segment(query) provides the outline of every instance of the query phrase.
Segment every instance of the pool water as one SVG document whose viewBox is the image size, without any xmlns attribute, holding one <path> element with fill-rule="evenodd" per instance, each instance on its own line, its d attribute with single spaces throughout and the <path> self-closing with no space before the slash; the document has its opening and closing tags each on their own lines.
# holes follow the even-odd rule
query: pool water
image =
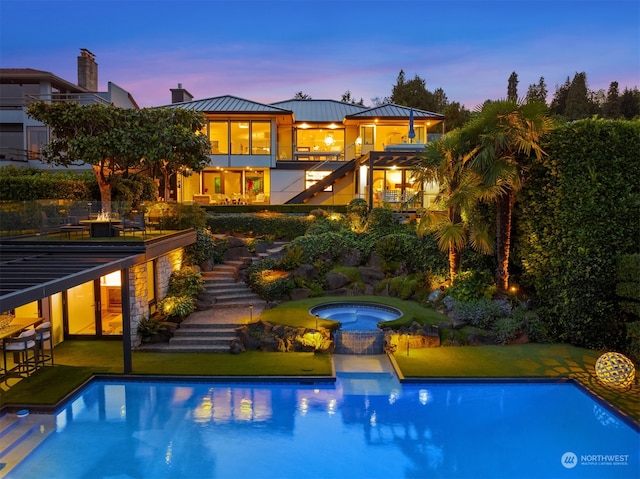
<svg viewBox="0 0 640 479">
<path fill-rule="evenodd" d="M 639 473 L 640 433 L 573 383 L 507 382 L 436 382 L 409 384 L 379 379 L 379 375 L 362 373 L 338 377 L 335 384 L 172 382 L 94 380 L 55 414 L 57 429 L 21 464 L 8 474 L 9 478 L 324 478 L 603 478 L 637 478 Z"/>
<path fill-rule="evenodd" d="M 317 315 L 322 318 L 341 322 L 341 330 L 374 330 L 378 328 L 378 323 L 397 319 L 402 316 L 402 312 L 395 308 L 385 305 L 373 303 L 359 302 L 334 302 L 330 303 L 325 303 L 310 309 L 311 315 Z"/>
</svg>

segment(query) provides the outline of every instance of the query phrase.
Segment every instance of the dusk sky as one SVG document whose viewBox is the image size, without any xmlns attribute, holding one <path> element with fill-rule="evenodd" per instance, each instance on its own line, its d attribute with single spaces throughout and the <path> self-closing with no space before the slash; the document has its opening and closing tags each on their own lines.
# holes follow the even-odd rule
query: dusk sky
<svg viewBox="0 0 640 479">
<path fill-rule="evenodd" d="M 166 0 L 0 0 L 0 67 L 44 70 L 77 84 L 77 57 L 82 47 L 93 52 L 99 65 L 99 90 L 106 91 L 109 80 L 130 92 L 141 107 L 170 104 L 170 89 L 181 83 L 196 99 L 230 95 L 264 103 L 290 99 L 299 90 L 315 99 L 339 99 L 346 90 L 369 106 L 374 98 L 389 97 L 401 69 L 409 80 L 417 75 L 426 81 L 428 89 L 443 88 L 450 102 L 457 101 L 470 110 L 487 99 L 506 98 L 508 78 L 514 70 L 519 76 L 518 94 L 524 96 L 529 86 L 544 76 L 551 100 L 557 86 L 577 72 L 586 72 L 590 90 L 608 89 L 610 83 L 617 80 L 621 90 L 640 86 L 640 0 L 506 0 L 502 1 L 366 0 L 287 1 L 283 0 L 184 1 Z"/>
</svg>

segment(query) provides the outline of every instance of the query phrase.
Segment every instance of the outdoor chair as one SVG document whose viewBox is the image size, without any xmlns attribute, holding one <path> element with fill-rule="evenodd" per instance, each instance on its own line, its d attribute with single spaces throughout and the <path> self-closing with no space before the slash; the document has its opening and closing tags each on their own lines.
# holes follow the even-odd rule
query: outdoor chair
<svg viewBox="0 0 640 479">
<path fill-rule="evenodd" d="M 35 329 L 30 329 L 22 332 L 18 337 L 9 337 L 3 339 L 3 356 L 5 373 L 14 372 L 21 376 L 29 376 L 37 369 L 38 363 L 38 344 L 36 340 L 36 333 Z M 10 370 L 7 363 L 7 352 L 17 354 L 17 361 L 14 367 Z"/>
<path fill-rule="evenodd" d="M 54 220 L 49 218 L 45 211 L 41 211 L 41 224 L 40 231 L 42 234 L 55 233 L 59 233 L 62 223 L 59 219 Z"/>
<path fill-rule="evenodd" d="M 71 232 L 82 233 L 82 236 L 84 236 L 84 231 L 89 232 L 91 227 L 87 224 L 82 224 L 81 221 L 89 219 L 89 215 L 87 211 L 83 210 L 71 210 L 67 218 L 67 222 L 60 227 L 60 232 L 66 232 L 69 239 Z"/>
<path fill-rule="evenodd" d="M 53 351 L 53 340 L 51 326 L 51 322 L 48 321 L 41 324 L 34 329 L 36 333 L 35 337 L 38 349 L 38 353 L 37 362 L 43 365 L 50 360 L 52 366 L 54 364 Z M 48 341 L 48 349 L 49 353 L 45 355 L 45 345 Z"/>
<path fill-rule="evenodd" d="M 146 238 L 146 228 L 144 215 L 141 213 L 134 214 L 130 214 L 123 217 L 122 223 L 112 225 L 114 230 L 120 232 L 126 237 L 126 232 L 131 232 L 133 236 L 137 232 L 141 232 L 144 238 Z"/>
</svg>

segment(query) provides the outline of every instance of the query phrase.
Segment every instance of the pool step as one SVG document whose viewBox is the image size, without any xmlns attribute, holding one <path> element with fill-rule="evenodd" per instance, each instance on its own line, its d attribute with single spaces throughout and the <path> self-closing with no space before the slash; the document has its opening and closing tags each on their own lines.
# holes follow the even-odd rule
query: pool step
<svg viewBox="0 0 640 479">
<path fill-rule="evenodd" d="M 20 417 L 16 414 L 10 413 L 5 413 L 0 418 L 0 476 L 4 477 L 13 469 L 56 429 L 55 417 L 50 414 L 36 414 L 32 413 L 24 417 Z"/>
</svg>

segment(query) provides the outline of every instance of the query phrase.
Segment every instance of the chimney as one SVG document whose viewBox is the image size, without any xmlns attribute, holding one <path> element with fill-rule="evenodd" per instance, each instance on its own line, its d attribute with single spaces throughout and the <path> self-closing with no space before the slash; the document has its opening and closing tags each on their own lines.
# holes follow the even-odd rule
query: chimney
<svg viewBox="0 0 640 479">
<path fill-rule="evenodd" d="M 88 50 L 81 47 L 80 52 L 81 52 L 77 59 L 78 86 L 82 87 L 89 91 L 94 92 L 98 92 L 98 65 L 95 61 L 95 55 Z"/>
<path fill-rule="evenodd" d="M 171 93 L 171 100 L 172 104 L 175 103 L 187 102 L 193 100 L 193 96 L 185 89 L 183 88 L 182 83 L 178 83 L 178 87 L 175 89 L 170 89 Z"/>
</svg>

